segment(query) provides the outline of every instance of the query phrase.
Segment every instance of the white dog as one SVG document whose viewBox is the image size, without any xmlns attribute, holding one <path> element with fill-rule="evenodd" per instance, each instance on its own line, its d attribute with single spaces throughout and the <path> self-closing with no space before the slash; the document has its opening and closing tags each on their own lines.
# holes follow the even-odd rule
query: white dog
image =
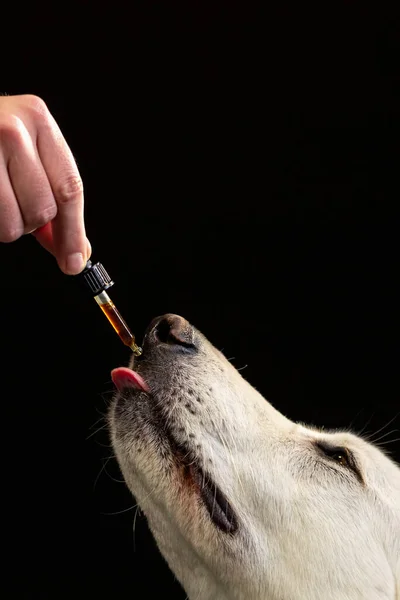
<svg viewBox="0 0 400 600">
<path fill-rule="evenodd" d="M 203 336 L 181 317 L 167 315 L 152 322 L 145 337 L 143 357 L 138 361 L 136 372 L 126 368 L 114 369 L 112 376 L 118 391 L 109 413 L 112 442 L 126 482 L 146 516 L 160 550 L 191 600 L 400 600 L 400 468 L 375 446 L 348 432 L 326 432 L 291 422 L 268 403 Z"/>
</svg>

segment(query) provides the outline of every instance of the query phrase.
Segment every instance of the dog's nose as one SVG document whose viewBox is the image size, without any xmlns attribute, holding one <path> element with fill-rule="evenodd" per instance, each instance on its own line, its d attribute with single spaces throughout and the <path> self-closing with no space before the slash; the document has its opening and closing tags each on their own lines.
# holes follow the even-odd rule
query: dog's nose
<svg viewBox="0 0 400 600">
<path fill-rule="evenodd" d="M 167 314 L 155 319 L 150 325 L 148 335 L 153 341 L 171 345 L 177 345 L 187 347 L 194 348 L 194 333 L 193 328 L 182 316 L 171 314 Z"/>
</svg>

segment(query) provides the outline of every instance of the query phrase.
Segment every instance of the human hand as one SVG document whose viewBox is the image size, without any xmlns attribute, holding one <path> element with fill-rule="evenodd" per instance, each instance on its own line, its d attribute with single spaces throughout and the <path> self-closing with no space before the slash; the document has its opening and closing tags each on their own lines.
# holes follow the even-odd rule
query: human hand
<svg viewBox="0 0 400 600">
<path fill-rule="evenodd" d="M 67 274 L 76 274 L 82 271 L 91 254 L 91 246 L 86 237 L 83 212 L 83 184 L 74 158 L 56 122 L 41 99 L 32 95 L 0 96 L 0 242 L 13 242 L 25 234 L 32 233 L 42 246 L 54 255 L 62 271 Z"/>
</svg>

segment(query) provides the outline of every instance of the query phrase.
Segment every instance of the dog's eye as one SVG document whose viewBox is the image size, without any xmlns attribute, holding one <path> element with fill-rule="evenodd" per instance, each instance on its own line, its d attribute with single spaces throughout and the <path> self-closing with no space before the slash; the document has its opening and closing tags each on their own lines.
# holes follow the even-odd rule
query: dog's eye
<svg viewBox="0 0 400 600">
<path fill-rule="evenodd" d="M 343 451 L 336 451 L 329 454 L 330 458 L 331 458 L 340 464 L 344 466 L 348 466 L 348 459 L 346 453 Z"/>
<path fill-rule="evenodd" d="M 345 467 L 351 467 L 349 453 L 347 449 L 342 447 L 331 446 L 323 442 L 318 442 L 317 445 L 318 447 L 326 456 Z"/>
<path fill-rule="evenodd" d="M 335 446 L 326 441 L 320 440 L 315 443 L 319 451 L 323 453 L 323 455 L 332 461 L 352 471 L 360 482 L 364 484 L 362 473 L 358 462 L 351 451 L 344 447 Z"/>
</svg>

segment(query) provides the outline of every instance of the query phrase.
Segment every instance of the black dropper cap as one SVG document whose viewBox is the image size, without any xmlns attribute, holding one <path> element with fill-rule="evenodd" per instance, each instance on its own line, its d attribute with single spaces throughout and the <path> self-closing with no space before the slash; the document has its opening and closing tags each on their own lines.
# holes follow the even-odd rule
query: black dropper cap
<svg viewBox="0 0 400 600">
<path fill-rule="evenodd" d="M 81 274 L 81 279 L 84 283 L 86 287 L 90 291 L 93 296 L 97 296 L 97 295 L 111 287 L 114 283 L 102 264 L 98 262 L 94 264 L 89 260 L 86 265 L 85 269 Z"/>
</svg>

